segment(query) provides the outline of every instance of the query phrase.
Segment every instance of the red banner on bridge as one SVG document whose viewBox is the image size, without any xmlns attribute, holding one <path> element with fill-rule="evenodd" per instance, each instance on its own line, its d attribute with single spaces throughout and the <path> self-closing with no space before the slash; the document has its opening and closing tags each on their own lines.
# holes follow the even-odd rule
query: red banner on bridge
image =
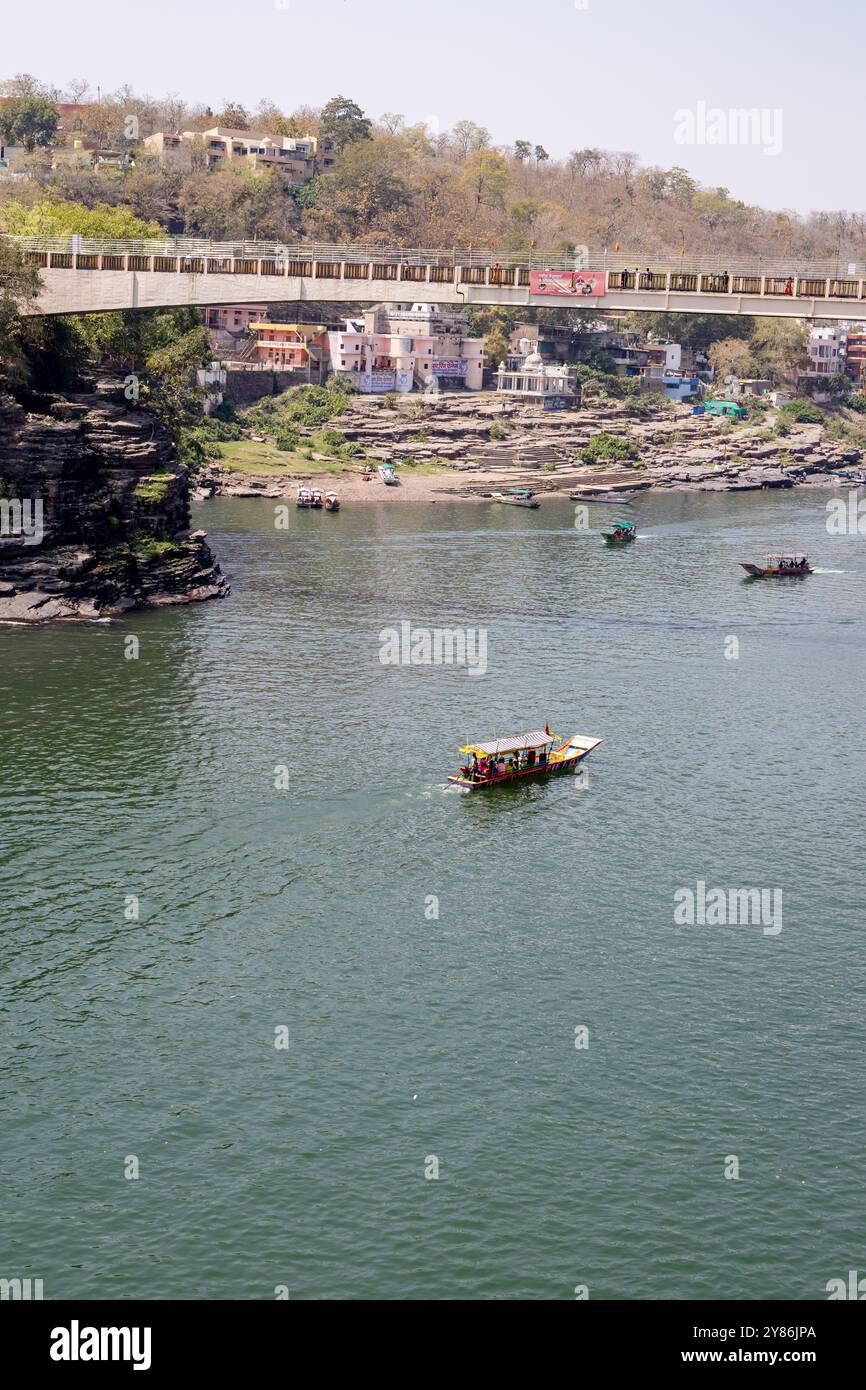
<svg viewBox="0 0 866 1390">
<path fill-rule="evenodd" d="M 604 272 L 544 270 L 530 271 L 530 291 L 532 295 L 582 298 L 603 296 L 605 291 Z"/>
</svg>

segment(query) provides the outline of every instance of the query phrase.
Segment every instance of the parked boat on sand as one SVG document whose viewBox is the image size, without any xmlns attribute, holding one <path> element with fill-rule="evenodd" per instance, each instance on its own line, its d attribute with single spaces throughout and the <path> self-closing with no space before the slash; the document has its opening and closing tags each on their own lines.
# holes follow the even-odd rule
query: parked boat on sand
<svg viewBox="0 0 866 1390">
<path fill-rule="evenodd" d="M 378 464 L 378 473 L 383 483 L 387 486 L 395 486 L 399 485 L 399 480 L 396 474 L 393 464 L 389 463 Z"/>
</svg>

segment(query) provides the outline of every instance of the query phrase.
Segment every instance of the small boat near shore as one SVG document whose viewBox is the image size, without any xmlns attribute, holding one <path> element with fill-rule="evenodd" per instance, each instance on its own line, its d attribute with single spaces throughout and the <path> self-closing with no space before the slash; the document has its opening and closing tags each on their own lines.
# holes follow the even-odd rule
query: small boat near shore
<svg viewBox="0 0 866 1390">
<path fill-rule="evenodd" d="M 392 463 L 383 463 L 378 465 L 378 473 L 383 483 L 387 486 L 395 486 L 399 485 L 399 481 Z"/>
<path fill-rule="evenodd" d="M 340 502 L 338 494 L 334 492 L 329 492 L 325 494 L 324 509 L 329 512 L 336 512 L 340 510 Z"/>
<path fill-rule="evenodd" d="M 618 521 L 615 525 L 613 530 L 608 532 L 602 532 L 603 539 L 607 545 L 623 545 L 637 540 L 636 523 L 628 521 Z"/>
<path fill-rule="evenodd" d="M 311 489 L 311 500 L 310 504 L 312 508 L 318 509 L 322 509 L 324 504 L 323 493 L 318 487 Z"/>
<path fill-rule="evenodd" d="M 762 565 L 748 562 L 739 562 L 752 578 L 770 577 L 800 577 L 814 572 L 809 561 L 808 556 L 800 552 L 792 553 L 775 553 L 767 554 Z"/>
<path fill-rule="evenodd" d="M 587 503 L 596 503 L 604 505 L 630 505 L 636 493 L 611 493 L 599 494 L 579 492 L 570 492 L 569 496 L 570 500 Z"/>
<path fill-rule="evenodd" d="M 545 726 L 545 730 L 526 733 L 465 746 L 460 749 L 466 760 L 457 773 L 449 775 L 449 782 L 470 790 L 483 788 L 543 775 L 547 776 L 571 771 L 601 743 L 600 739 L 576 734 L 564 743 Z"/>
<path fill-rule="evenodd" d="M 529 508 L 538 508 L 540 504 L 531 488 L 509 487 L 500 492 L 492 494 L 493 500 L 501 504 Z"/>
<path fill-rule="evenodd" d="M 312 493 L 311 489 L 305 486 L 298 486 L 297 493 L 296 506 L 299 508 L 309 508 L 313 506 Z"/>
</svg>

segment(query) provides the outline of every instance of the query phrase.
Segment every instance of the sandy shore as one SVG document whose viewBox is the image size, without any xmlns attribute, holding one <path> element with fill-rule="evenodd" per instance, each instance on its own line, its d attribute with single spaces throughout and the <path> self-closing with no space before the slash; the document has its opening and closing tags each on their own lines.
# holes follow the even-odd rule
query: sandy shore
<svg viewBox="0 0 866 1390">
<path fill-rule="evenodd" d="M 398 469 L 399 486 L 387 488 L 376 474 L 370 482 L 364 482 L 360 473 L 350 472 L 341 475 L 289 474 L 284 475 L 209 471 L 205 478 L 205 489 L 196 491 L 197 499 L 209 495 L 211 486 L 222 496 L 255 497 L 295 500 L 299 486 L 308 486 L 336 492 L 342 504 L 355 506 L 374 503 L 398 505 L 402 502 L 418 502 L 489 501 L 491 494 L 513 486 L 530 486 L 539 497 L 567 498 L 570 492 L 595 487 L 628 492 L 647 487 L 647 479 L 625 474 L 614 478 L 609 470 L 601 477 L 594 469 L 557 467 L 556 476 L 535 470 L 512 467 L 505 470 L 464 471 L 449 469 L 436 474 L 414 473 L 411 468 Z"/>
</svg>

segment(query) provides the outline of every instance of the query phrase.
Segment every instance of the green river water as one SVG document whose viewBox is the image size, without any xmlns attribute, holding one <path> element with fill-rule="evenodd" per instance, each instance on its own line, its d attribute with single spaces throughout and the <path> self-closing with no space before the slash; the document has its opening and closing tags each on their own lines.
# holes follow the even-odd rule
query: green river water
<svg viewBox="0 0 866 1390">
<path fill-rule="evenodd" d="M 827 535 L 824 493 L 644 497 L 634 508 L 642 540 L 612 552 L 598 538 L 613 508 L 592 508 L 590 531 L 576 529 L 567 501 L 529 512 L 492 505 L 391 503 L 296 515 L 278 532 L 271 502 L 216 500 L 195 509 L 234 588 L 227 601 L 139 614 L 117 623 L 0 631 L 2 1014 L 2 1276 L 43 1278 L 46 1298 L 271 1298 L 281 1285 L 295 1298 L 572 1299 L 579 1284 L 595 1299 L 824 1298 L 827 1280 L 864 1268 L 864 866 L 866 556 L 863 537 Z M 602 737 L 585 775 L 465 795 L 446 784 L 463 741 L 545 726 Z M 487 670 L 381 664 L 379 631 L 401 623 L 486 630 Z M 781 891 L 784 925 L 680 925 L 673 895 L 696 884 Z M 774 545 L 807 548 L 820 572 L 804 580 L 748 582 L 737 565 Z"/>
</svg>

